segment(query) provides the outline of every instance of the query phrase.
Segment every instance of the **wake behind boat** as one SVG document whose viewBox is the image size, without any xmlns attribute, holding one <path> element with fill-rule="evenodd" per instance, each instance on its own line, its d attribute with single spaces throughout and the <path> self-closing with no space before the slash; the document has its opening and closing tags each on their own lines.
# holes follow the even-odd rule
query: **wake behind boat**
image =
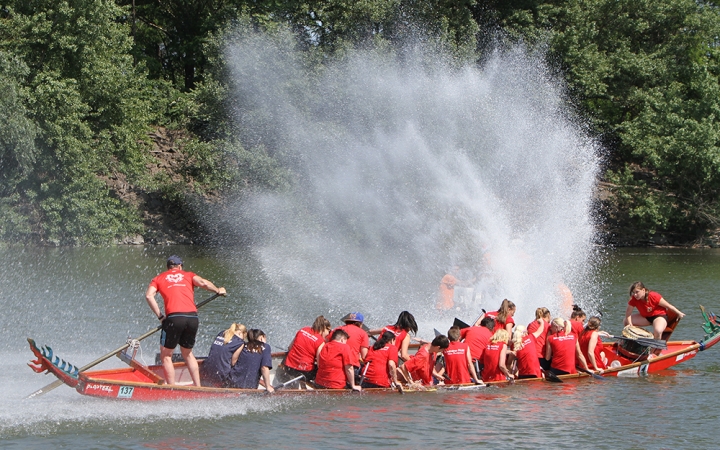
<svg viewBox="0 0 720 450">
<path fill-rule="evenodd" d="M 50 372 L 65 384 L 76 389 L 80 394 L 97 397 L 144 401 L 228 397 L 243 395 L 261 395 L 266 393 L 265 388 L 247 389 L 201 387 L 194 386 L 184 362 L 174 363 L 177 385 L 165 385 L 163 378 L 163 369 L 161 365 L 145 365 L 135 359 L 132 345 L 116 354 L 128 367 L 107 370 L 83 371 L 56 356 L 49 346 L 38 347 L 34 340 L 28 339 L 31 350 L 37 359 L 28 364 L 37 373 Z M 713 313 L 709 313 L 701 306 L 705 336 L 698 341 L 668 341 L 667 347 L 649 359 L 642 351 L 631 353 L 623 343 L 603 343 L 603 349 L 608 361 L 608 368 L 601 375 L 605 377 L 635 377 L 663 371 L 693 358 L 701 351 L 707 350 L 720 341 L 720 328 Z M 275 386 L 279 395 L 340 394 L 352 392 L 344 389 L 314 389 L 310 386 L 300 389 L 289 389 L 282 386 Z M 483 386 L 469 385 L 440 385 L 430 389 L 405 389 L 405 392 L 478 389 Z M 559 375 L 555 381 L 578 378 L 589 378 L 592 374 L 581 372 L 577 374 Z M 277 367 L 286 353 L 273 353 L 273 367 Z M 546 381 L 542 378 L 517 379 L 515 383 L 532 383 Z M 393 389 L 364 389 L 369 393 L 393 393 Z M 508 384 L 507 380 L 486 383 L 490 385 Z"/>
</svg>

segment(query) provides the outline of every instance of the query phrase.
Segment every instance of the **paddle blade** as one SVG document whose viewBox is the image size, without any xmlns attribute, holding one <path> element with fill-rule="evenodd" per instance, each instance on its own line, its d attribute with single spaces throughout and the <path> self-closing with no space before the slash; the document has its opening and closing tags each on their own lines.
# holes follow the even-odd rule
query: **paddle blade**
<svg viewBox="0 0 720 450">
<path fill-rule="evenodd" d="M 646 338 L 639 338 L 635 340 L 637 341 L 636 342 L 642 345 L 653 348 L 663 349 L 667 349 L 667 344 L 665 341 Z"/>
<path fill-rule="evenodd" d="M 545 379 L 550 382 L 559 383 L 563 383 L 562 379 L 561 379 L 554 373 L 550 370 L 542 370 L 543 374 L 545 375 Z"/>
<path fill-rule="evenodd" d="M 461 329 L 468 328 L 471 326 L 457 318 L 455 318 L 453 324 L 453 326 L 455 326 Z"/>
<path fill-rule="evenodd" d="M 438 336 L 442 335 L 442 333 L 436 329 L 434 329 L 434 331 L 435 337 L 439 337 Z"/>
<path fill-rule="evenodd" d="M 31 394 L 26 397 L 26 399 L 30 399 L 35 397 L 38 396 L 43 395 L 52 390 L 64 384 L 62 380 L 56 380 L 56 381 L 42 388 L 37 390 Z"/>
</svg>

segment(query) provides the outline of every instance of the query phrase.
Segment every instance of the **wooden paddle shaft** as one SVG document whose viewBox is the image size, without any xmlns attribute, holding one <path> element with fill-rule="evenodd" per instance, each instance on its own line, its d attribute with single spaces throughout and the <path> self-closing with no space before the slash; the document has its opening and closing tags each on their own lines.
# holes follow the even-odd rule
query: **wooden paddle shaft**
<svg viewBox="0 0 720 450">
<path fill-rule="evenodd" d="M 128 348 L 131 344 L 131 341 L 122 346 L 85 365 L 78 369 L 78 373 L 84 371 L 110 358 L 116 354 Z M 56 380 L 56 381 L 34 392 L 25 398 L 31 398 L 42 395 L 64 384 L 62 380 Z M 136 341 L 140 341 L 150 336 L 160 330 L 163 326 L 159 326 L 149 331 L 136 339 Z M 222 294 L 216 294 L 196 305 L 198 309 L 220 296 Z"/>
</svg>

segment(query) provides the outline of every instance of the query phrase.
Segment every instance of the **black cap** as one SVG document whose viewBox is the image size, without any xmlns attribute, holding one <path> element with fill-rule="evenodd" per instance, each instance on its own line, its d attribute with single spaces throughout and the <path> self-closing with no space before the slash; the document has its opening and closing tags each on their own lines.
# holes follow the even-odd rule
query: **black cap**
<svg viewBox="0 0 720 450">
<path fill-rule="evenodd" d="M 183 265 L 183 261 L 182 260 L 179 256 L 175 255 L 171 255 L 167 260 L 167 264 L 170 265 Z"/>
</svg>

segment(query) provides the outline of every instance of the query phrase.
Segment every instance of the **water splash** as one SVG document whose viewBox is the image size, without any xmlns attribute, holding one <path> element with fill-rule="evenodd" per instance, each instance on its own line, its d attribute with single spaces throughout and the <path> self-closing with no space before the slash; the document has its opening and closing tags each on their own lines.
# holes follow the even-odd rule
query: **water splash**
<svg viewBox="0 0 720 450">
<path fill-rule="evenodd" d="M 252 237 L 252 249 L 275 291 L 258 297 L 257 304 L 270 316 L 298 326 L 320 313 L 342 315 L 352 310 L 362 310 L 374 321 L 388 323 L 404 308 L 431 321 L 439 281 L 451 263 L 461 264 L 468 280 L 475 276 L 477 297 L 469 309 L 495 309 L 505 296 L 517 303 L 520 321 L 529 321 L 538 305 L 560 310 L 557 286 L 562 281 L 573 290 L 577 299 L 589 306 L 593 302 L 594 234 L 591 201 L 600 162 L 597 147 L 567 111 L 561 84 L 551 77 L 541 57 L 516 48 L 494 52 L 483 66 L 449 67 L 444 57 L 418 47 L 413 51 L 352 51 L 320 72 L 305 69 L 301 54 L 288 51 L 288 43 L 255 34 L 236 39 L 226 50 L 236 83 L 236 114 L 245 147 L 262 147 L 293 169 L 297 178 L 294 190 L 284 193 L 257 193 L 232 204 L 225 226 Z"/>
</svg>

